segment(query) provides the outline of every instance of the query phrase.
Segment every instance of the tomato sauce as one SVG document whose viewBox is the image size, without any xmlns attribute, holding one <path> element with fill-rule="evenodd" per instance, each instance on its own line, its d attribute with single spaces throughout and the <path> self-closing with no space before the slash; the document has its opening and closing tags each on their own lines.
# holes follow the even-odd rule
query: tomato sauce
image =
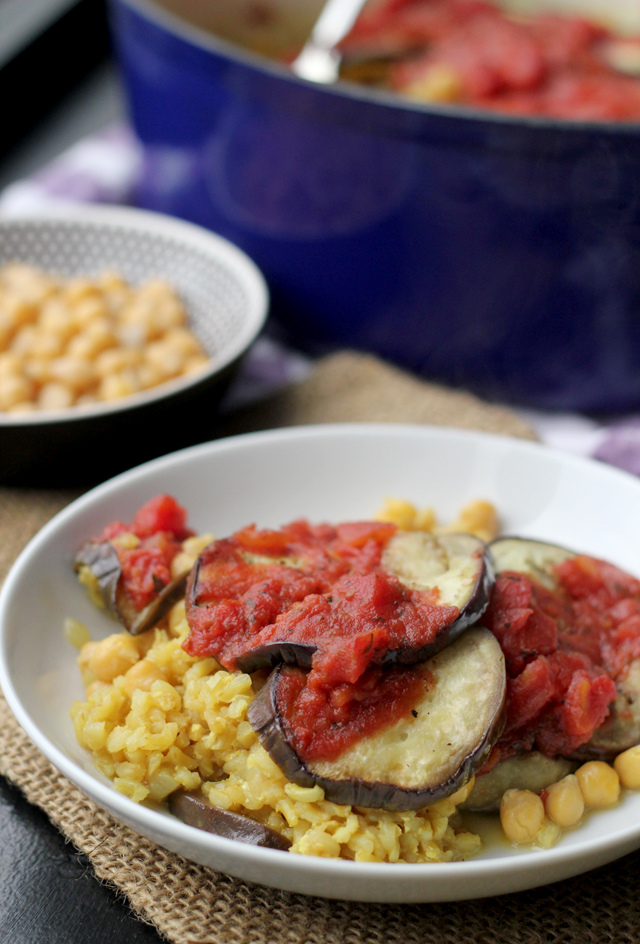
<svg viewBox="0 0 640 944">
<path fill-rule="evenodd" d="M 216 542 L 202 554 L 187 591 L 187 617 L 191 631 L 183 647 L 192 655 L 214 657 L 226 668 L 235 669 L 247 653 L 264 647 L 295 646 L 308 652 L 311 669 L 308 682 L 310 689 L 331 691 L 342 684 L 356 684 L 370 666 L 382 664 L 390 651 L 426 646 L 460 614 L 458 608 L 438 605 L 438 592 L 410 590 L 381 566 L 383 549 L 397 527 L 379 522 L 351 522 L 334 527 L 298 521 L 278 531 L 241 530 L 229 539 Z"/>
<path fill-rule="evenodd" d="M 537 749 L 550 756 L 558 755 L 569 756 L 588 741 L 607 716 L 616 694 L 615 680 L 634 659 L 640 658 L 640 582 L 611 564 L 583 555 L 579 555 L 555 566 L 558 589 L 554 592 L 520 573 L 503 573 L 497 579 L 489 608 L 483 620 L 497 637 L 505 654 L 508 678 L 506 727 L 490 759 L 491 764 L 521 750 Z"/>
<path fill-rule="evenodd" d="M 529 17 L 511 16 L 488 0 L 388 0 L 362 15 L 351 33 L 342 44 L 346 60 L 370 56 L 389 63 L 377 80 L 387 87 L 417 100 L 453 102 L 515 114 L 552 116 L 567 119 L 629 121 L 640 121 L 640 75 L 621 72 L 611 51 L 624 45 L 640 56 L 640 37 L 619 39 L 602 26 L 580 17 L 543 14 Z M 350 75 L 348 65 L 344 76 L 358 78 L 357 66 Z"/>
<path fill-rule="evenodd" d="M 419 667 L 393 667 L 383 670 L 378 667 L 371 667 L 363 674 L 355 685 L 341 685 L 329 690 L 310 686 L 306 674 L 299 670 L 286 667 L 281 672 L 277 688 L 276 707 L 288 730 L 287 735 L 299 757 L 308 762 L 319 760 L 333 761 L 348 748 L 365 736 L 411 716 L 415 705 L 435 684 L 432 674 Z"/>
<path fill-rule="evenodd" d="M 186 525 L 186 511 L 169 495 L 159 495 L 150 500 L 138 510 L 130 524 L 116 521 L 108 525 L 96 539 L 96 543 L 111 542 L 115 550 L 122 570 L 117 592 L 126 596 L 136 611 L 140 612 L 171 581 L 171 563 L 181 548 L 181 542 L 194 533 Z M 134 548 L 120 547 L 114 540 L 126 533 L 131 533 L 141 540 Z"/>
</svg>

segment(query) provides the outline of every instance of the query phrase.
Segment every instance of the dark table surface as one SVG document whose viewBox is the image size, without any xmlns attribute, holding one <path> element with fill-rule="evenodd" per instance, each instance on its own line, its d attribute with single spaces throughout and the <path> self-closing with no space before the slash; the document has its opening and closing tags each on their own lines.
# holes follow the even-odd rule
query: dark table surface
<svg viewBox="0 0 640 944">
<path fill-rule="evenodd" d="M 26 801 L 20 792 L 0 776 L 0 941 L 18 944 L 93 944 L 159 944 L 162 940 L 153 927 L 145 924 L 132 915 L 127 903 L 111 889 L 97 880 L 86 857 L 76 851 L 49 821 L 44 813 Z"/>
</svg>

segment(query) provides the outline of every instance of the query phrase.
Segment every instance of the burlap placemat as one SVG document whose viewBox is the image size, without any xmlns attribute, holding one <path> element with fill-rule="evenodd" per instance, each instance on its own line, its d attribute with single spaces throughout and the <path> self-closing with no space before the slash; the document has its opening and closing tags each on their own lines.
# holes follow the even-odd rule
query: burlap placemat
<svg viewBox="0 0 640 944">
<path fill-rule="evenodd" d="M 638 944 L 640 940 L 640 853 L 587 875 L 530 892 L 479 901 L 417 906 L 392 906 L 338 902 L 300 896 L 251 885 L 186 861 L 138 836 L 92 804 L 48 763 L 17 725 L 4 700 L 0 696 L 0 772 L 20 788 L 90 860 L 97 876 L 125 895 L 135 913 L 176 944 L 443 944 L 471 941 L 481 944 L 547 944 L 574 941 Z M 366 421 L 416 422 L 469 428 L 533 438 L 532 432 L 511 412 L 485 404 L 472 397 L 425 384 L 369 357 L 343 354 L 322 361 L 309 379 L 228 421 L 227 432 L 309 422 Z M 0 581 L 27 540 L 55 513 L 76 496 L 71 493 L 0 489 Z"/>
</svg>

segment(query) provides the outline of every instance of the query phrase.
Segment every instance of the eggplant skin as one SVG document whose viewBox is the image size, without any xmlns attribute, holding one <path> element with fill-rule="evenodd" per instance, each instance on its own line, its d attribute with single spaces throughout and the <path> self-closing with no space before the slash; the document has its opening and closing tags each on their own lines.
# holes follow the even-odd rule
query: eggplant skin
<svg viewBox="0 0 640 944">
<path fill-rule="evenodd" d="M 193 794 L 183 791 L 177 791 L 169 796 L 169 811 L 186 824 L 225 838 L 231 839 L 251 845 L 286 851 L 290 848 L 290 841 L 275 831 L 241 814 L 217 808 L 209 804 L 198 794 Z"/>
<path fill-rule="evenodd" d="M 304 787 L 321 785 L 327 800 L 340 804 L 397 811 L 421 809 L 449 796 L 465 785 L 484 763 L 503 728 L 506 691 L 506 676 L 503 655 L 495 637 L 485 628 L 473 628 L 446 649 L 424 663 L 424 669 L 435 678 L 435 686 L 417 702 L 411 717 L 363 737 L 333 761 L 305 762 L 296 752 L 287 722 L 278 711 L 278 685 L 281 673 L 300 670 L 278 666 L 249 708 L 248 718 L 264 747 L 289 780 Z"/>
<path fill-rule="evenodd" d="M 100 602 L 112 617 L 119 619 L 116 597 L 118 585 L 122 572 L 121 565 L 115 549 L 109 542 L 87 542 L 78 551 L 73 562 L 75 572 L 80 574 L 86 567 L 95 582 L 92 589 L 97 593 Z"/>
<path fill-rule="evenodd" d="M 185 596 L 188 573 L 181 574 L 164 586 L 143 610 L 138 611 L 134 608 L 121 590 L 120 581 L 122 570 L 116 550 L 110 542 L 88 542 L 77 552 L 73 563 L 75 572 L 80 574 L 85 567 L 89 570 L 94 580 L 93 588 L 104 608 L 111 616 L 120 622 L 131 635 L 138 635 L 156 626 L 167 614 L 173 605 Z"/>
</svg>

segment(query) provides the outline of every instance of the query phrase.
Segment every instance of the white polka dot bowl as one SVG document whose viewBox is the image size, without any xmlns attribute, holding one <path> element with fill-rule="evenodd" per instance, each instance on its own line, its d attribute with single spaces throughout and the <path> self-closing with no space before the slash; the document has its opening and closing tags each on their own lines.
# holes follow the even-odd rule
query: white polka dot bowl
<svg viewBox="0 0 640 944">
<path fill-rule="evenodd" d="M 0 409 L 0 484 L 51 487 L 89 486 L 156 456 L 215 437 L 221 399 L 242 360 L 261 331 L 268 312 L 268 290 L 261 272 L 239 248 L 203 228 L 159 214 L 119 207 L 62 206 L 39 213 L 0 219 L 0 267 L 14 261 L 34 266 L 63 279 L 78 277 L 94 278 L 106 271 L 116 272 L 133 287 L 158 278 L 171 284 L 185 307 L 189 326 L 209 358 L 206 367 L 121 398 L 61 408 L 18 412 Z"/>
</svg>

